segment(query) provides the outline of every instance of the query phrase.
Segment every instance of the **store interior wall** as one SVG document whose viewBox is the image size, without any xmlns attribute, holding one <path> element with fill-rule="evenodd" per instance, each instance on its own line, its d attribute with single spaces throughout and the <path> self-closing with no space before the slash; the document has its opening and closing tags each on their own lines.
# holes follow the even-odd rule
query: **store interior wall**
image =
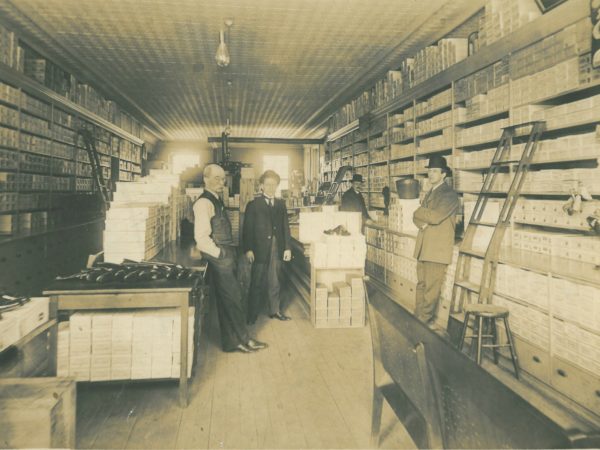
<svg viewBox="0 0 600 450">
<path fill-rule="evenodd" d="M 304 171 L 304 150 L 302 144 L 285 144 L 265 143 L 263 144 L 253 143 L 251 144 L 231 144 L 231 160 L 246 163 L 251 163 L 257 179 L 264 170 L 263 163 L 263 158 L 268 155 L 279 156 L 289 156 L 289 171 L 297 170 Z"/>
</svg>

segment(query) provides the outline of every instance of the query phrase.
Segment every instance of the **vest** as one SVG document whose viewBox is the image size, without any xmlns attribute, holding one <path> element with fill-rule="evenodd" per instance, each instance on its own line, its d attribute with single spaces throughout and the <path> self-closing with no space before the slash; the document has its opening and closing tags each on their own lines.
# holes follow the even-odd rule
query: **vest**
<svg viewBox="0 0 600 450">
<path fill-rule="evenodd" d="M 214 216 L 210 220 L 212 232 L 210 236 L 217 246 L 224 245 L 233 245 L 232 230 L 231 225 L 222 202 L 211 193 L 205 190 L 198 199 L 203 198 L 208 199 L 213 204 L 215 212 Z"/>
</svg>

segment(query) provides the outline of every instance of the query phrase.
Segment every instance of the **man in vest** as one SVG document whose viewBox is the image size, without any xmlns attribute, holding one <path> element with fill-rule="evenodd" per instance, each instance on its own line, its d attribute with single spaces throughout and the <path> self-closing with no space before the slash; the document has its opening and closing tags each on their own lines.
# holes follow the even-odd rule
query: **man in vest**
<svg viewBox="0 0 600 450">
<path fill-rule="evenodd" d="M 246 326 L 246 316 L 242 303 L 242 293 L 235 274 L 237 253 L 233 243 L 231 226 L 223 204 L 219 197 L 223 190 L 225 179 L 225 172 L 221 167 L 215 164 L 208 164 L 203 171 L 205 189 L 203 193 L 193 205 L 195 221 L 194 228 L 194 235 L 197 247 L 208 262 L 216 298 L 223 350 L 229 352 L 251 353 L 268 346 L 266 344 L 250 338 Z"/>
<path fill-rule="evenodd" d="M 427 166 L 428 172 L 428 179 L 431 185 L 424 197 L 420 207 L 414 212 L 413 221 L 419 229 L 416 242 L 414 255 L 417 260 L 417 276 L 415 316 L 430 327 L 435 329 L 435 318 L 446 270 L 452 259 L 455 231 L 455 215 L 459 207 L 459 199 L 455 191 L 444 181 L 450 170 L 443 156 L 435 155 L 430 158 Z"/>
<path fill-rule="evenodd" d="M 282 261 L 291 261 L 290 232 L 285 201 L 275 198 L 275 194 L 280 182 L 279 174 L 271 170 L 267 170 L 261 176 L 259 180 L 263 194 L 248 203 L 245 213 L 243 229 L 243 247 L 247 258 L 253 265 L 247 319 L 249 324 L 255 323 L 261 309 L 261 302 L 266 295 L 268 301 L 269 317 L 283 321 L 291 319 L 280 311 L 280 280 L 282 265 Z"/>
</svg>

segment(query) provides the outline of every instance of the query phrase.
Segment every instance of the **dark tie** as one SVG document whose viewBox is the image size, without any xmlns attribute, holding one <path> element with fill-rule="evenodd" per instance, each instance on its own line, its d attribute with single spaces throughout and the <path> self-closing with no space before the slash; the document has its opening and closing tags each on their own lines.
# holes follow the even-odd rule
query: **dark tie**
<svg viewBox="0 0 600 450">
<path fill-rule="evenodd" d="M 268 205 L 271 207 L 273 207 L 273 199 L 271 198 L 267 198 Z"/>
</svg>

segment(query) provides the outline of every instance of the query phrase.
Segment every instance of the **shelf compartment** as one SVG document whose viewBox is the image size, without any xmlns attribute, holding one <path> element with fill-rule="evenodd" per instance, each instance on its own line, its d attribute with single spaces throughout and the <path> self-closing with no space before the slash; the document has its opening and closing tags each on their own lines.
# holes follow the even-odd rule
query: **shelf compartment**
<svg viewBox="0 0 600 450">
<path fill-rule="evenodd" d="M 508 116 L 509 111 L 507 110 L 503 110 L 482 115 L 475 118 L 468 119 L 455 123 L 455 126 L 460 127 L 475 126 L 492 119 L 497 119 L 503 116 Z"/>
<path fill-rule="evenodd" d="M 446 148 L 442 148 L 436 149 L 423 151 L 419 152 L 417 147 L 417 155 L 427 155 L 431 154 L 448 152 L 452 151 L 452 148 L 450 147 L 444 147 Z"/>
<path fill-rule="evenodd" d="M 452 108 L 452 104 L 450 103 L 435 108 L 429 111 L 418 114 L 414 116 L 416 120 L 429 118 L 441 113 L 448 111 Z"/>
<path fill-rule="evenodd" d="M 600 267 L 590 263 L 586 263 L 556 256 L 546 255 L 534 252 L 512 248 L 503 247 L 500 252 L 499 262 L 543 274 L 549 274 L 556 277 L 597 286 L 600 286 Z"/>
</svg>

